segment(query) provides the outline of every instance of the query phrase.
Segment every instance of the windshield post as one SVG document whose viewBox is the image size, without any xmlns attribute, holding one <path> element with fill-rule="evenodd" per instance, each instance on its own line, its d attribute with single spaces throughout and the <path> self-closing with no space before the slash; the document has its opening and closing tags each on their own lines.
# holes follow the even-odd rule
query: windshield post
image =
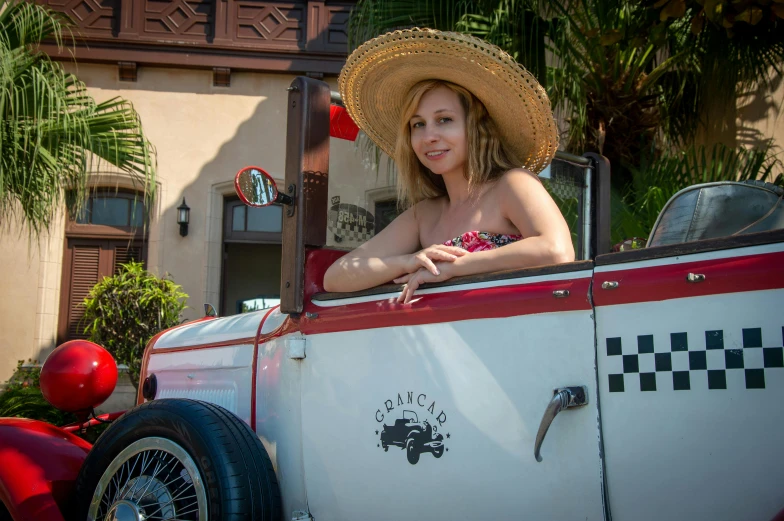
<svg viewBox="0 0 784 521">
<path fill-rule="evenodd" d="M 326 243 L 326 227 L 328 196 L 330 88 L 326 82 L 306 77 L 296 77 L 288 90 L 285 184 L 280 191 L 294 199 L 293 205 L 284 209 L 282 228 L 282 244 L 281 294 L 280 312 L 290 314 L 302 313 L 304 303 L 304 280 L 306 247 L 323 247 Z"/>
<path fill-rule="evenodd" d="M 600 154 L 589 152 L 582 156 L 590 159 L 593 167 L 593 176 L 591 200 L 592 211 L 591 244 L 591 254 L 589 258 L 593 259 L 598 255 L 608 253 L 612 251 L 611 238 L 611 208 L 610 191 L 611 173 L 609 160 Z"/>
</svg>

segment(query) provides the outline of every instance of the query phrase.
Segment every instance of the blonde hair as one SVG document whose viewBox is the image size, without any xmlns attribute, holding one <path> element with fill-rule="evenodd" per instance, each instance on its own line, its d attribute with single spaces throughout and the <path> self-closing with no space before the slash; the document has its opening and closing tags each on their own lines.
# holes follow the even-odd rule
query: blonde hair
<svg viewBox="0 0 784 521">
<path fill-rule="evenodd" d="M 494 124 L 485 107 L 470 91 L 458 85 L 441 80 L 425 80 L 413 86 L 406 96 L 401 113 L 400 124 L 395 150 L 395 159 L 398 169 L 398 199 L 403 209 L 425 199 L 438 197 L 447 194 L 442 176 L 433 173 L 420 162 L 411 145 L 410 120 L 416 112 L 422 97 L 427 93 L 441 86 L 448 88 L 457 94 L 466 115 L 467 162 L 464 175 L 469 182 L 470 189 L 500 178 L 505 172 L 522 164 L 503 143 Z"/>
</svg>

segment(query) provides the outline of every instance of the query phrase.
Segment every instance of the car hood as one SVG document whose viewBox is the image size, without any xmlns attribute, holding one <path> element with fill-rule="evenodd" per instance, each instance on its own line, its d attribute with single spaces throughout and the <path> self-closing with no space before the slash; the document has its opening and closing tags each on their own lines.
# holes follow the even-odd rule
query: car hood
<svg viewBox="0 0 784 521">
<path fill-rule="evenodd" d="M 243 343 L 253 342 L 259 330 L 260 323 L 271 310 L 265 309 L 238 315 L 207 320 L 201 320 L 177 327 L 163 333 L 154 344 L 153 349 L 161 349 L 200 346 L 214 344 L 224 344 L 239 340 Z"/>
</svg>

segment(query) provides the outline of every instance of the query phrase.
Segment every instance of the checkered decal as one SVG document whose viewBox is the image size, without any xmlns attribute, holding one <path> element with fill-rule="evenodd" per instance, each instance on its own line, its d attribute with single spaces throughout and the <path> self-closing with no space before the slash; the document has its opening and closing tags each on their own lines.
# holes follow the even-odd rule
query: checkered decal
<svg viewBox="0 0 784 521">
<path fill-rule="evenodd" d="M 624 345 L 620 337 L 606 338 L 607 363 L 610 369 L 608 376 L 609 392 L 635 391 L 639 381 L 639 391 L 657 391 L 657 380 L 660 386 L 671 378 L 661 378 L 666 374 L 671 375 L 672 390 L 688 390 L 704 385 L 707 372 L 707 389 L 728 389 L 728 372 L 731 382 L 745 381 L 745 389 L 765 389 L 766 378 L 784 376 L 784 326 L 782 328 L 779 346 L 763 347 L 762 328 L 742 329 L 742 349 L 724 349 L 724 330 L 704 331 L 704 340 L 691 338 L 684 332 L 670 333 L 669 346 L 654 346 L 654 335 L 639 335 L 635 346 Z"/>
<path fill-rule="evenodd" d="M 347 223 L 330 222 L 328 229 L 329 233 L 333 234 L 349 242 L 365 242 L 374 236 L 374 231 L 363 226 L 351 225 Z"/>
<path fill-rule="evenodd" d="M 358 206 L 344 203 L 333 204 L 329 211 L 328 218 L 328 233 L 339 239 L 340 242 L 345 241 L 349 243 L 363 243 L 373 237 L 375 232 L 374 227 L 374 218 L 373 214 Z"/>
</svg>

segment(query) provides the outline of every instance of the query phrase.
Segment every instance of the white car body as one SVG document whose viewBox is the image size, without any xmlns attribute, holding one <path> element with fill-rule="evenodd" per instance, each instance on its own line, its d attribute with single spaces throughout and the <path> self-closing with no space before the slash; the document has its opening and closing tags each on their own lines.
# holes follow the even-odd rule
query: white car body
<svg viewBox="0 0 784 521">
<path fill-rule="evenodd" d="M 216 403 L 239 415 L 257 432 L 272 460 L 281 486 L 285 517 L 327 521 L 425 519 L 681 520 L 770 521 L 784 506 L 783 395 L 784 387 L 784 242 L 777 231 L 770 240 L 734 240 L 666 255 L 612 254 L 550 269 L 522 270 L 465 284 L 443 285 L 419 291 L 419 299 L 405 306 L 394 303 L 395 293 L 373 293 L 345 298 L 327 295 L 306 298 L 304 314 L 293 318 L 275 308 L 233 317 L 198 321 L 164 332 L 148 346 L 142 376 L 156 374 L 159 397 L 187 397 Z M 413 411 L 420 425 L 436 427 L 430 437 L 442 436 L 440 456 L 423 448 L 415 464 L 409 463 L 405 446 L 382 447 L 382 434 L 400 420 L 401 429 Z M 555 388 L 586 386 L 588 405 L 563 411 L 554 419 L 541 448 L 542 463 L 533 458 L 536 433 Z"/>
</svg>

